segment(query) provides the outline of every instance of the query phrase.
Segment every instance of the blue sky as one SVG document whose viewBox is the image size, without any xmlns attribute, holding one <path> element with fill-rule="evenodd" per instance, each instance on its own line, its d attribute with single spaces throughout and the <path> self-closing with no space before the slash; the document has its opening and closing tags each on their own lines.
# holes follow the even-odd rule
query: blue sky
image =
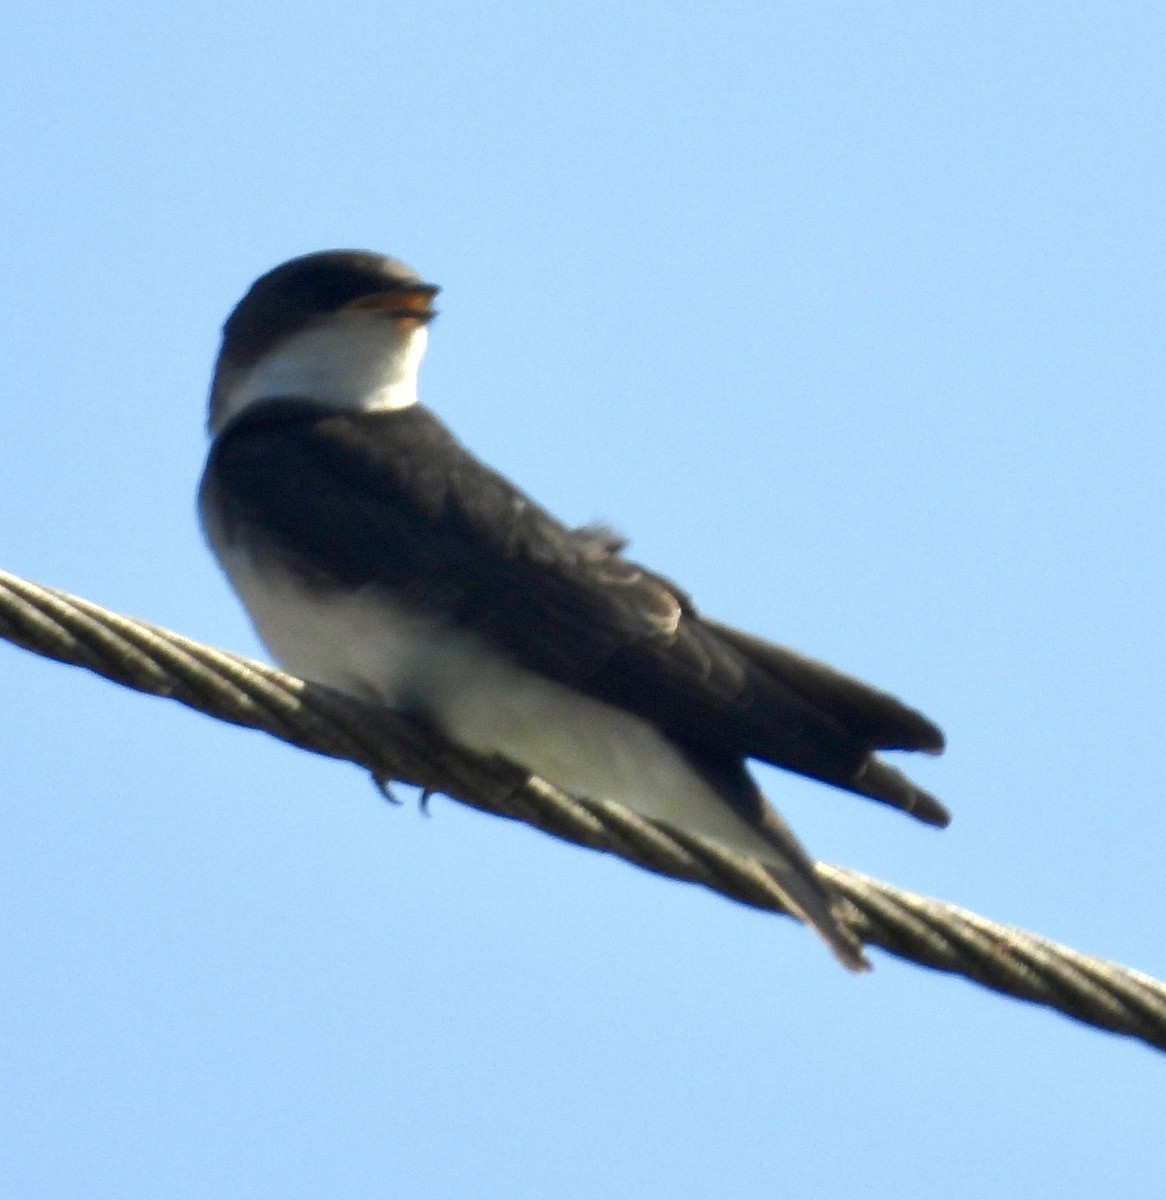
<svg viewBox="0 0 1166 1200">
<path fill-rule="evenodd" d="M 207 382 L 222 318 L 254 276 L 292 254 L 338 245 L 395 253 L 444 287 L 422 395 L 474 449 L 570 522 L 603 518 L 630 534 L 637 556 L 686 585 L 705 611 L 828 660 L 905 696 L 944 725 L 950 752 L 910 766 L 956 813 L 943 834 L 818 786 L 764 772 L 768 792 L 816 855 L 1164 976 L 1162 744 L 1165 737 L 1164 521 L 1164 12 L 1152 4 L 833 3 L 192 5 L 178 8 L 15 2 L 0 50 L 2 445 L 0 567 L 229 648 L 261 651 L 202 543 L 193 514 Z M 873 976 L 849 979 L 805 930 L 438 800 L 431 819 L 383 804 L 360 773 L 2 646 L 4 802 L 0 814 L 0 1158 L 5 1197 L 543 1197 L 1161 1195 L 1163 1062 L 1153 1051 L 878 955 Z"/>
</svg>

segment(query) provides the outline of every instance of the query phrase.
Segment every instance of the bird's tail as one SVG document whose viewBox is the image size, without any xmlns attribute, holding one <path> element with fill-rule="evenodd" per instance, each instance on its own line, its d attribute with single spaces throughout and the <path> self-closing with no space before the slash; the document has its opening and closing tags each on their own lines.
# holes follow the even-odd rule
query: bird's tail
<svg viewBox="0 0 1166 1200">
<path fill-rule="evenodd" d="M 858 973 L 870 970 L 870 964 L 863 951 L 862 942 L 845 921 L 841 911 L 843 902 L 819 877 L 814 863 L 779 814 L 764 802 L 759 830 L 777 851 L 777 856 L 766 861 L 764 865 L 781 892 L 788 909 L 819 935 L 842 965 L 852 972 Z"/>
<path fill-rule="evenodd" d="M 945 828 L 950 822 L 950 814 L 939 801 L 873 752 L 877 750 L 913 750 L 937 755 L 944 747 L 943 734 L 933 722 L 895 697 L 795 651 L 707 619 L 705 623 L 746 658 L 749 663 L 798 697 L 822 721 L 817 730 L 809 729 L 800 743 L 786 743 L 778 756 L 757 754 L 765 760 L 888 805 L 931 825 Z"/>
<path fill-rule="evenodd" d="M 815 863 L 777 811 L 766 800 L 743 759 L 697 752 L 689 748 L 684 752 L 690 763 L 750 830 L 751 837 L 739 846 L 764 867 L 779 890 L 785 906 L 792 915 L 807 925 L 819 935 L 842 965 L 854 973 L 871 969 L 860 940 L 850 928 L 842 911 L 843 902 L 819 876 Z"/>
<path fill-rule="evenodd" d="M 908 777 L 872 752 L 855 775 L 850 779 L 839 784 L 849 790 L 888 805 L 906 813 L 927 824 L 942 828 L 947 826 L 951 819 L 949 811 L 932 795 L 912 782 Z"/>
</svg>

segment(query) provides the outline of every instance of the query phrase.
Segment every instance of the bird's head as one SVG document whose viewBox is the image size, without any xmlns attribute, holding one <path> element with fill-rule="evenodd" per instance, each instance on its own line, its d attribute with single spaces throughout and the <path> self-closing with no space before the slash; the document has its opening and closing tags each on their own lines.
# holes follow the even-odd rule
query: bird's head
<svg viewBox="0 0 1166 1200">
<path fill-rule="evenodd" d="M 212 435 L 248 406 L 270 399 L 309 399 L 341 409 L 388 409 L 405 407 L 416 401 L 416 374 L 426 346 L 428 324 L 436 314 L 431 303 L 439 290 L 397 260 L 363 251 L 324 251 L 289 260 L 260 277 L 240 300 L 225 323 L 211 390 L 209 424 Z"/>
</svg>

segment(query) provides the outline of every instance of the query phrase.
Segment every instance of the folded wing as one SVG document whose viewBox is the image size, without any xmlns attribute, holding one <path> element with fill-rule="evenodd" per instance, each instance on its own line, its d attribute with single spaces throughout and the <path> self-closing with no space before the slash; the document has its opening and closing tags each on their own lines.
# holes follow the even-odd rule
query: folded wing
<svg viewBox="0 0 1166 1200">
<path fill-rule="evenodd" d="M 941 750 L 943 734 L 922 715 L 888 695 L 800 654 L 702 617 L 682 589 L 624 557 L 620 539 L 604 528 L 568 529 L 464 450 L 435 418 L 420 406 L 392 413 L 339 413 L 291 400 L 253 408 L 220 436 L 215 452 L 217 476 L 224 482 L 225 519 L 262 529 L 277 554 L 344 565 L 348 587 L 379 587 L 456 628 L 473 632 L 526 668 L 648 720 L 684 751 L 715 761 L 756 758 L 901 809 L 930 824 L 945 825 L 949 816 L 937 801 L 876 755 L 878 750 Z M 334 520 L 329 506 L 344 510 L 345 521 Z"/>
</svg>

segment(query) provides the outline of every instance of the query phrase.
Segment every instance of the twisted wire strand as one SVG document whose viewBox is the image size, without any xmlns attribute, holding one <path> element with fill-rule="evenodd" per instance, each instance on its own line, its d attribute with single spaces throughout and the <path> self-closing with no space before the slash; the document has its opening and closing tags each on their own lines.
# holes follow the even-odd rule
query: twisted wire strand
<svg viewBox="0 0 1166 1200">
<path fill-rule="evenodd" d="M 483 811 L 524 822 L 567 841 L 610 853 L 659 874 L 702 885 L 741 903 L 775 912 L 786 912 L 768 873 L 756 862 L 641 817 L 615 803 L 574 798 L 508 762 L 476 756 L 445 741 L 436 731 L 404 715 L 368 705 L 247 659 L 121 615 L 64 592 L 37 585 L 0 571 L 0 636 L 35 653 L 87 669 L 130 688 L 173 699 L 219 719 L 262 731 L 307 750 L 364 766 L 384 789 L 395 780 L 445 795 Z M 920 965 L 963 976 L 993 990 L 1054 1009 L 1077 1020 L 1166 1049 L 1166 984 L 1133 970 L 1080 953 L 1043 938 L 840 867 L 818 863 L 820 876 L 847 902 L 847 919 L 863 942 Z"/>
</svg>

